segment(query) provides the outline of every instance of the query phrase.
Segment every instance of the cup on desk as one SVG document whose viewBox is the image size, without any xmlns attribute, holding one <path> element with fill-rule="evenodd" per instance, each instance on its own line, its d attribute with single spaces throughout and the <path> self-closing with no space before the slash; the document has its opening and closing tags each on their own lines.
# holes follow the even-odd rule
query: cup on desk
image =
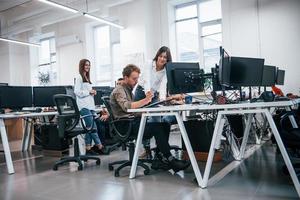
<svg viewBox="0 0 300 200">
<path fill-rule="evenodd" d="M 192 96 L 188 95 L 186 96 L 185 97 L 185 103 L 188 104 L 192 104 Z"/>
</svg>

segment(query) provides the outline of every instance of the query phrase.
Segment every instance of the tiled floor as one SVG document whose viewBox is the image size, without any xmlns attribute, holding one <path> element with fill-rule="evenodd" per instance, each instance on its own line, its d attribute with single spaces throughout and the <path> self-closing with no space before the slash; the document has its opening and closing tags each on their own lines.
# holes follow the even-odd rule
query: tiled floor
<svg viewBox="0 0 300 200">
<path fill-rule="evenodd" d="M 279 200 L 299 199 L 290 178 L 281 172 L 282 160 L 280 155 L 276 155 L 275 150 L 271 145 L 265 144 L 262 148 L 257 151 L 221 180 L 207 189 L 200 189 L 196 185 L 192 168 L 173 176 L 170 172 L 158 172 L 152 171 L 150 175 L 144 176 L 140 169 L 138 178 L 131 180 L 128 179 L 129 169 L 122 172 L 121 177 L 117 178 L 113 177 L 113 172 L 108 171 L 108 163 L 128 156 L 127 152 L 115 151 L 107 156 L 101 156 L 101 165 L 97 166 L 91 161 L 87 163 L 83 171 L 77 171 L 76 164 L 67 165 L 62 167 L 57 171 L 52 171 L 51 169 L 54 162 L 57 158 L 42 156 L 40 152 L 29 153 L 23 154 L 19 152 L 13 152 L 15 171 L 17 172 L 13 175 L 8 175 L 4 161 L 4 156 L 0 153 L 0 200 L 32 200 L 36 199 L 41 200 L 53 200 L 99 199 L 103 200 L 138 199 L 148 200 L 161 199 L 182 199 L 186 200 L 193 199 L 213 200 L 258 199 L 281 199 Z M 225 162 L 214 164 L 213 173 L 217 170 L 223 167 Z M 179 141 L 179 136 L 175 134 L 172 141 Z M 200 163 L 202 169 L 204 163 Z"/>
</svg>

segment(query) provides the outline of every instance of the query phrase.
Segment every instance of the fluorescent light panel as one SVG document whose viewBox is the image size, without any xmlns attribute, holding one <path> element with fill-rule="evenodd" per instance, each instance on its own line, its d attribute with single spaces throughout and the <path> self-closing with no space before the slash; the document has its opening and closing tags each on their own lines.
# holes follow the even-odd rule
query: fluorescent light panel
<svg viewBox="0 0 300 200">
<path fill-rule="evenodd" d="M 39 47 L 42 45 L 33 43 L 19 41 L 17 40 L 2 38 L 0 36 L 0 41 L 10 42 L 13 43 L 25 45 L 30 46 Z"/>
<path fill-rule="evenodd" d="M 124 27 L 115 23 L 108 21 L 102 18 L 97 17 L 86 13 L 83 13 L 84 16 L 88 18 L 93 19 L 106 24 L 109 25 L 113 26 L 120 29 L 124 29 Z"/>
<path fill-rule="evenodd" d="M 80 12 L 86 17 L 106 24 L 120 29 L 124 29 L 124 27 L 115 23 L 109 21 L 102 18 L 97 17 L 83 12 Z M 79 13 L 79 10 L 78 12 L 78 10 L 59 4 L 58 3 L 46 0 L 39 0 L 39 1 L 47 4 L 53 6 L 69 11 L 75 13 Z"/>
<path fill-rule="evenodd" d="M 55 7 L 60 8 L 73 13 L 78 13 L 79 11 L 75 9 L 59 4 L 58 3 L 46 0 L 37 0 L 39 1 Z"/>
</svg>

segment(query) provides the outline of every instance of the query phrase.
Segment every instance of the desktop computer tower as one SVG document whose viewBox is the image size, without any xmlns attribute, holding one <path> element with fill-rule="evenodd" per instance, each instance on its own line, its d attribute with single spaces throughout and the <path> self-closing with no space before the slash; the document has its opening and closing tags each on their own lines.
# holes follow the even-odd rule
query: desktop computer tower
<svg viewBox="0 0 300 200">
<path fill-rule="evenodd" d="M 46 125 L 41 125 L 42 144 L 43 149 L 46 150 L 56 150 L 61 151 L 65 150 L 69 148 L 69 144 L 67 139 L 65 138 L 60 138 L 58 132 L 57 124 L 44 124 Z"/>
</svg>

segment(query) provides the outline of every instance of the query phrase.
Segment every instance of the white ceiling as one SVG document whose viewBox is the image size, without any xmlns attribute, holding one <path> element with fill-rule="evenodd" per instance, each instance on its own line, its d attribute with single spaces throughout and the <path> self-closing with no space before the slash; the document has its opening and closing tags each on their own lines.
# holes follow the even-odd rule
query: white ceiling
<svg viewBox="0 0 300 200">
<path fill-rule="evenodd" d="M 32 0 L 0 0 L 0 12 L 2 12 L 12 8 L 16 6 L 23 6 L 21 5 L 27 2 Z"/>
<path fill-rule="evenodd" d="M 63 10 L 43 3 L 36 0 L 0 0 L 0 9 L 1 31 L 1 36 L 11 36 L 34 29 L 55 23 L 70 19 L 81 15 L 71 13 Z M 86 12 L 91 13 L 96 16 L 103 17 L 109 20 L 116 19 L 118 16 L 108 16 L 108 9 L 112 7 L 121 5 L 135 0 L 51 0 L 58 3 L 78 10 L 82 12 Z"/>
</svg>

